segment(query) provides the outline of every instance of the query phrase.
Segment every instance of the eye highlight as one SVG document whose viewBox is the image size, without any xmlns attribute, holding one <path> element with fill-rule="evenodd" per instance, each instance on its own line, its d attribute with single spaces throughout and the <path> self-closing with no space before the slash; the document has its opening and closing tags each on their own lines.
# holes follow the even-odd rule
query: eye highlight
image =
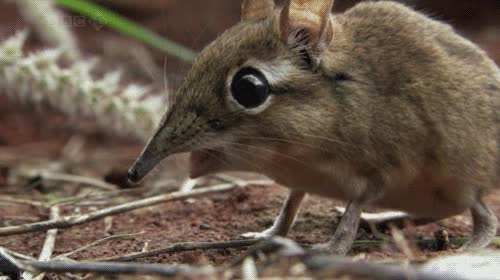
<svg viewBox="0 0 500 280">
<path fill-rule="evenodd" d="M 250 109 L 255 108 L 263 104 L 268 98 L 270 94 L 270 89 L 269 84 L 267 80 L 263 74 L 259 71 L 253 68 L 247 67 L 240 69 L 234 77 L 231 84 L 231 93 L 232 97 L 236 100 L 236 102 L 245 108 Z"/>
</svg>

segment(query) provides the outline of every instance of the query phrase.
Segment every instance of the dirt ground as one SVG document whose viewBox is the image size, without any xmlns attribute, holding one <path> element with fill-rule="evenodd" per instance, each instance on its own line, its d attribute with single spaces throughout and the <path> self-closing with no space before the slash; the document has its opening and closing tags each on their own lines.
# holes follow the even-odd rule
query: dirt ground
<svg viewBox="0 0 500 280">
<path fill-rule="evenodd" d="M 131 239 L 113 241 L 90 249 L 76 255 L 74 259 L 87 260 L 141 251 L 146 244 L 151 249 L 164 247 L 172 243 L 186 241 L 217 241 L 239 239 L 240 233 L 262 230 L 270 225 L 278 212 L 286 190 L 277 186 L 252 186 L 222 194 L 218 194 L 192 201 L 177 201 L 113 216 L 112 220 L 100 220 L 60 231 L 58 235 L 54 255 L 64 253 L 110 235 L 144 232 Z M 30 188 L 26 184 L 7 182 L 9 177 L 25 165 L 38 159 L 48 164 L 64 160 L 67 171 L 82 175 L 104 178 L 125 188 L 140 188 L 124 183 L 125 172 L 142 148 L 140 144 L 111 136 L 97 130 L 91 121 L 68 122 L 66 117 L 57 113 L 23 106 L 11 102 L 0 94 L 0 194 L 38 201 L 75 195 L 75 186 L 45 186 Z M 239 6 L 230 1 L 217 1 L 199 15 L 189 13 L 199 5 L 199 1 L 151 1 L 151 5 L 145 5 L 140 9 L 128 1 L 120 2 L 103 0 L 99 1 L 154 29 L 198 50 L 222 30 L 237 20 Z M 445 16 L 456 22 L 463 32 L 480 45 L 500 63 L 500 8 L 486 1 L 478 1 L 478 6 L 469 7 L 469 11 L 482 15 L 475 21 L 461 11 L 461 6 Z M 311 244 L 326 241 L 333 233 L 337 216 L 334 207 L 342 203 L 310 196 L 303 207 L 298 221 L 291 232 L 290 237 L 300 243 Z M 113 49 L 116 53 L 105 48 L 103 42 L 129 41 L 112 32 L 87 24 L 73 27 L 78 36 L 83 49 L 87 54 L 105 55 L 105 61 L 131 68 L 138 64 L 132 59 L 123 62 L 122 49 Z M 196 264 L 203 263 L 222 264 L 241 253 L 244 249 L 219 249 L 168 254 L 138 260 L 150 263 L 179 263 Z M 469 235 L 471 224 L 469 214 L 465 214 L 419 228 L 404 229 L 407 239 L 432 238 L 434 232 L 445 228 L 453 238 Z M 49 214 L 46 209 L 31 206 L 0 203 L 0 227 L 46 220 Z M 38 256 L 45 238 L 45 232 L 38 232 L 4 237 L 0 237 L 0 246 L 34 257 Z M 5 38 L 26 25 L 12 4 L 0 2 L 0 38 Z M 386 245 L 355 247 L 350 254 L 369 259 L 406 259 L 405 255 L 396 248 Z M 181 77 L 187 66 L 167 57 L 167 73 L 177 73 L 171 76 Z M 421 260 L 438 255 L 453 253 L 456 246 L 446 252 L 437 252 L 430 248 L 418 248 L 416 258 Z M 84 144 L 77 159 L 67 156 L 64 148 L 76 139 Z M 182 160 L 168 162 L 161 168 L 172 173 L 178 172 L 176 179 L 182 178 Z M 62 214 L 84 213 L 93 210 L 98 206 L 65 206 Z M 500 190 L 486 198 L 500 218 Z M 132 70 L 126 75 L 146 81 L 151 78 L 139 70 Z M 36 35 L 30 35 L 28 49 L 37 49 L 42 45 Z M 152 52 L 153 61 L 162 66 L 165 55 Z M 369 240 L 376 239 L 373 235 L 361 230 L 358 239 Z M 340 1 L 343 8 L 351 5 L 353 1 Z M 497 18 L 491 16 L 491 9 L 499 8 L 496 12 Z M 216 13 L 227 15 L 219 20 Z M 74 19 L 75 15 L 69 15 L 68 20 Z M 442 11 L 436 6 L 435 13 Z M 132 196 L 123 196 L 131 201 Z"/>
</svg>

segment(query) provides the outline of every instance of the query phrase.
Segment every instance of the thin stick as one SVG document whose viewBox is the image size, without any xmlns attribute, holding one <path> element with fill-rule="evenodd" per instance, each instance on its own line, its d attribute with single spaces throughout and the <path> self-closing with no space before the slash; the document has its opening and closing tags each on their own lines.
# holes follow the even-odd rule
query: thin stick
<svg viewBox="0 0 500 280">
<path fill-rule="evenodd" d="M 253 252 L 247 253 L 242 260 L 246 259 L 257 253 L 276 256 L 266 266 L 278 263 L 284 259 L 295 260 L 304 265 L 304 269 L 308 275 L 319 278 L 356 278 L 383 280 L 415 279 L 424 280 L 468 279 L 465 275 L 433 269 L 423 268 L 419 266 L 395 264 L 387 264 L 368 261 L 355 261 L 347 257 L 318 255 L 305 252 L 291 240 L 280 238 L 264 242 L 254 248 Z M 159 265 L 127 263 L 72 262 L 51 262 L 29 261 L 20 262 L 10 256 L 0 246 L 0 259 L 6 260 L 7 268 L 36 270 L 44 272 L 67 273 L 127 274 L 140 274 L 170 276 L 184 276 L 193 277 L 210 276 L 214 277 L 225 272 L 241 263 L 236 261 L 231 265 L 217 269 L 212 267 L 176 266 L 163 264 Z M 256 270 L 253 264 L 251 264 L 252 275 Z"/>
<path fill-rule="evenodd" d="M 161 254 L 170 253 L 175 253 L 179 252 L 196 250 L 201 249 L 201 250 L 216 249 L 236 248 L 247 247 L 256 244 L 261 240 L 252 239 L 247 240 L 237 240 L 233 241 L 213 242 L 182 242 L 173 244 L 167 247 L 144 252 L 133 253 L 121 256 L 117 256 L 106 258 L 100 258 L 95 261 L 128 261 L 137 259 L 142 258 L 156 256 Z"/>
<path fill-rule="evenodd" d="M 142 191 L 135 189 L 126 189 L 124 190 L 118 190 L 102 192 L 92 192 L 86 193 L 71 197 L 67 197 L 56 200 L 50 203 L 50 205 L 55 205 L 64 206 L 77 203 L 83 200 L 88 201 L 94 201 L 112 198 L 113 197 L 120 197 L 120 195 L 138 193 Z"/>
<path fill-rule="evenodd" d="M 239 187 L 241 187 L 235 184 L 222 184 L 214 186 L 198 189 L 196 189 L 190 192 L 176 192 L 152 197 L 123 204 L 99 210 L 82 215 L 78 215 L 66 216 L 59 219 L 56 219 L 34 223 L 6 227 L 0 228 L 0 236 L 10 235 L 31 232 L 41 231 L 56 228 L 66 228 L 92 221 L 105 217 L 130 211 L 141 208 L 148 207 L 169 201 L 181 200 L 188 198 L 194 198 L 208 195 L 214 193 L 218 193 L 227 192 Z M 258 184 L 263 181 L 248 181 L 246 185 Z"/>
<path fill-rule="evenodd" d="M 109 236 L 105 238 L 96 241 L 81 247 L 69 252 L 62 254 L 58 255 L 52 259 L 55 259 L 67 258 L 75 254 L 86 250 L 92 247 L 94 247 L 107 242 L 118 239 L 130 239 L 136 236 L 145 233 L 143 232 L 138 232 L 140 233 L 129 234 L 117 235 Z"/>
<path fill-rule="evenodd" d="M 51 229 L 47 231 L 46 238 L 43 245 L 42 250 L 38 259 L 40 261 L 46 261 L 50 260 L 52 254 L 55 246 L 55 243 L 58 230 L 56 229 Z M 23 273 L 23 279 L 30 280 L 28 279 L 38 280 L 42 280 L 46 273 L 41 273 L 35 277 L 32 273 L 28 272 Z M 50 219 L 58 219 L 59 217 L 60 210 L 58 206 L 53 206 L 50 210 Z"/>
<path fill-rule="evenodd" d="M 47 207 L 44 203 L 36 201 L 27 200 L 14 198 L 4 196 L 0 196 L 0 202 L 12 204 L 26 205 L 30 206 L 39 207 Z"/>
<path fill-rule="evenodd" d="M 419 270 L 413 266 L 390 265 L 364 261 L 354 261 L 350 259 L 341 257 L 319 256 L 309 256 L 305 255 L 302 260 L 310 274 L 318 278 L 342 278 L 342 276 L 348 276 L 354 279 L 394 280 L 405 279 L 434 280 L 456 279 L 456 275 L 452 275 L 445 273 L 431 273 Z"/>
<path fill-rule="evenodd" d="M 40 177 L 44 180 L 53 181 L 59 181 L 75 183 L 88 185 L 100 189 L 108 191 L 113 191 L 119 188 L 116 185 L 110 184 L 94 178 L 87 177 L 67 174 L 63 174 L 51 172 L 42 172 Z"/>
<path fill-rule="evenodd" d="M 400 230 L 395 226 L 391 224 L 389 226 L 391 230 L 391 233 L 394 244 L 403 252 L 409 261 L 411 261 L 415 260 L 415 254 L 413 250 L 411 249 L 408 241 L 404 236 L 404 235 L 401 230 Z"/>
<path fill-rule="evenodd" d="M 192 267 L 184 265 L 177 265 L 179 266 L 161 264 L 161 265 L 148 264 L 114 263 L 91 263 L 69 262 L 52 262 L 30 261 L 24 262 L 38 270 L 46 272 L 61 273 L 65 273 L 69 272 L 74 273 L 85 273 L 110 274 L 143 274 L 165 276 L 171 277 L 180 275 L 184 275 L 193 277 L 198 276 L 215 274 L 215 269 L 208 267 L 204 268 Z"/>
<path fill-rule="evenodd" d="M 42 249 L 39 259 L 41 261 L 46 261 L 50 259 L 55 246 L 55 243 L 58 230 L 56 229 L 51 229 L 47 231 L 47 235 L 44 243 Z M 58 206 L 55 206 L 51 207 L 51 212 L 50 217 L 53 221 L 59 219 L 60 211 L 60 210 Z"/>
<path fill-rule="evenodd" d="M 376 246 L 381 245 L 385 243 L 389 243 L 392 241 L 382 240 L 357 240 L 353 242 L 353 247 L 366 246 Z M 458 237 L 456 238 L 449 238 L 450 244 L 462 245 L 471 239 L 468 237 Z M 419 244 L 433 244 L 437 241 L 433 238 L 427 238 L 425 239 L 418 239 L 411 241 Z M 500 235 L 492 240 L 492 244 L 500 244 Z"/>
<path fill-rule="evenodd" d="M 11 270 L 18 271 L 26 268 L 26 266 L 22 263 L 9 254 L 7 249 L 0 247 L 0 266 L 1 264 L 2 271 L 13 271 Z"/>
<path fill-rule="evenodd" d="M 253 257 L 248 257 L 243 261 L 241 269 L 242 275 L 242 279 L 246 280 L 250 280 L 259 279 L 258 272 L 255 261 Z"/>
<path fill-rule="evenodd" d="M 3 250 L 10 255 L 21 260 L 36 260 L 36 259 L 30 256 L 25 255 L 20 253 L 9 250 L 10 249 L 3 248 Z"/>
</svg>

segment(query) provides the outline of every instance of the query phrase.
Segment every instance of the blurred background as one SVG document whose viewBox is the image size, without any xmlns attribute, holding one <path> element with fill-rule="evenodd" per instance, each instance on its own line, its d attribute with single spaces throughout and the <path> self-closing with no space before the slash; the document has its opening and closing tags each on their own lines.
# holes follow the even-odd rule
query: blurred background
<svg viewBox="0 0 500 280">
<path fill-rule="evenodd" d="M 240 1 L 236 0 L 140 0 L 96 0 L 94 1 L 167 37 L 186 46 L 199 50 L 223 31 L 237 22 L 240 15 Z M 481 44 L 495 57 L 499 57 L 500 23 L 500 1 L 496 0 L 398 0 L 437 19 L 445 21 L 454 26 L 471 39 Z M 106 28 L 102 29 L 81 18 L 81 16 L 68 14 L 67 21 L 81 37 L 80 43 L 86 51 L 99 53 L 108 41 L 112 40 L 115 34 L 109 32 Z M 0 1 L 0 36 L 4 37 L 21 27 L 25 26 L 17 12 L 14 4 L 4 1 Z M 336 0 L 334 7 L 334 12 L 340 12 L 351 7 L 361 1 L 357 0 Z M 163 56 L 160 52 L 157 56 L 161 62 Z M 125 46 L 119 45 L 117 51 Z M 283 0 L 277 0 L 278 4 Z"/>
</svg>

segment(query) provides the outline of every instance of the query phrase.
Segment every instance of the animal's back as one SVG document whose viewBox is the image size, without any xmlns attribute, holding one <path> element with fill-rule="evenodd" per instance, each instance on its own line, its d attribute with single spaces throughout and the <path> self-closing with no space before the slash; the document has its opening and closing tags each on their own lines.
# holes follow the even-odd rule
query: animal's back
<svg viewBox="0 0 500 280">
<path fill-rule="evenodd" d="M 336 48 L 349 52 L 355 59 L 346 59 L 347 63 L 358 62 L 351 68 L 360 69 L 360 76 L 371 77 L 366 83 L 370 91 L 362 94 L 370 94 L 372 99 L 372 120 L 388 120 L 392 122 L 386 126 L 376 125 L 372 127 L 374 137 L 384 138 L 391 134 L 401 135 L 401 128 L 408 129 L 406 136 L 396 140 L 402 142 L 391 146 L 405 147 L 398 153 L 410 155 L 414 154 L 414 159 L 423 163 L 436 162 L 451 173 L 459 174 L 480 188 L 488 189 L 498 185 L 500 176 L 500 70 L 485 52 L 468 40 L 456 33 L 451 26 L 434 20 L 395 2 L 380 1 L 362 3 L 336 18 L 342 25 L 343 42 L 331 44 L 334 53 Z M 415 145 L 416 141 L 426 144 Z M 408 116 L 406 120 L 400 116 Z"/>
</svg>

